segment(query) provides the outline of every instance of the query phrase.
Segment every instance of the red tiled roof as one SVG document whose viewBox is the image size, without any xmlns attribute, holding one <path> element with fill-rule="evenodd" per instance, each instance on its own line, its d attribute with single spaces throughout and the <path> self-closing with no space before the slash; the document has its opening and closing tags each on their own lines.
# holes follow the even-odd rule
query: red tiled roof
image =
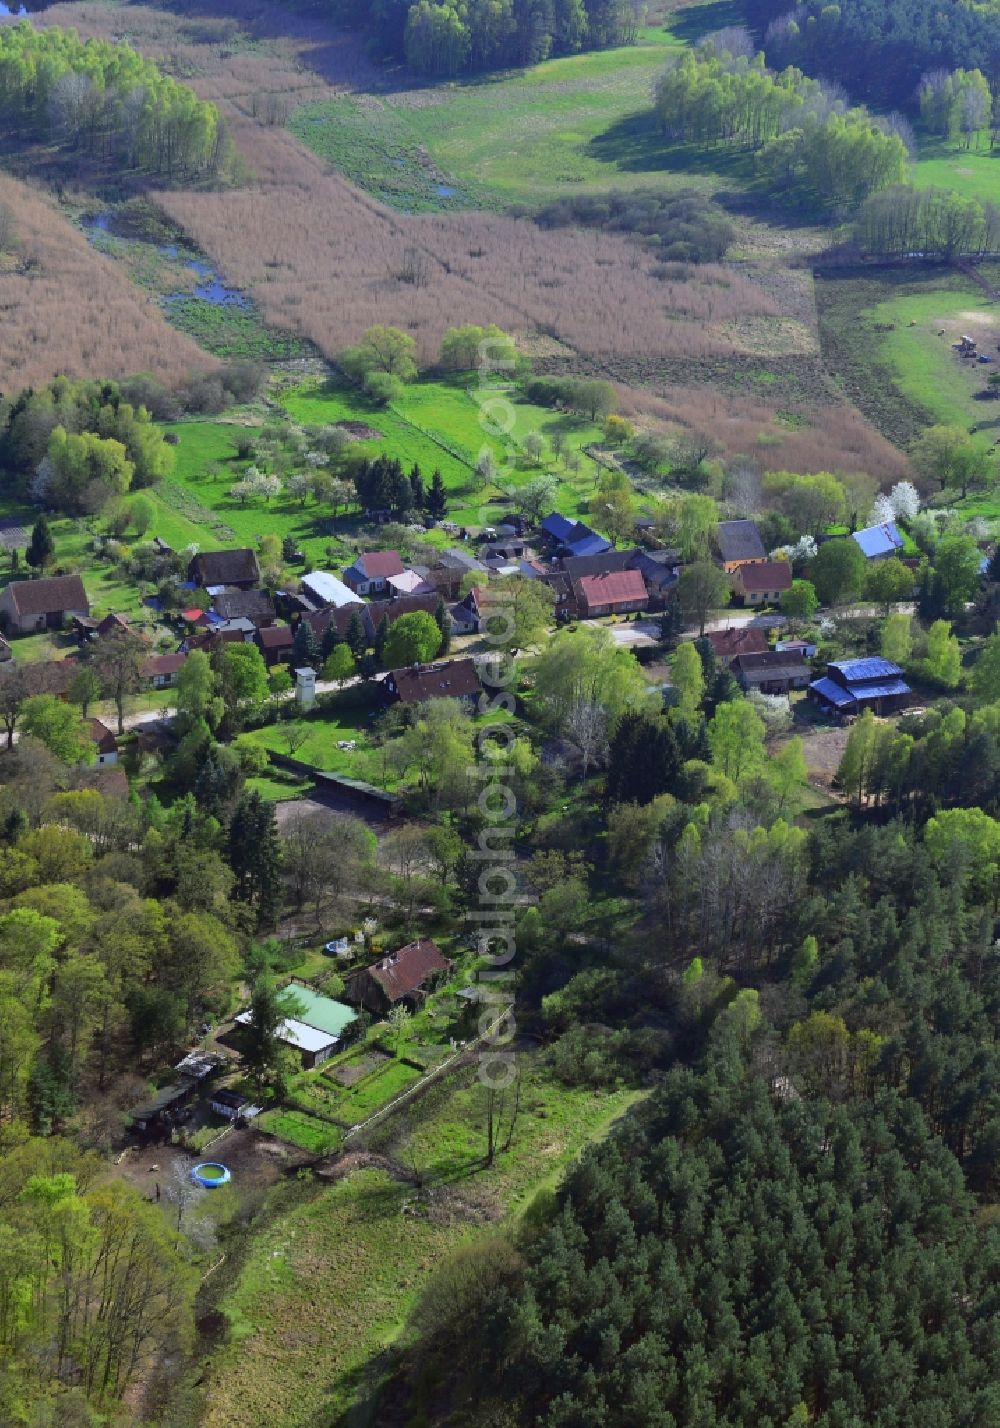
<svg viewBox="0 0 1000 1428">
<path fill-rule="evenodd" d="M 768 561 L 754 564 L 741 566 L 737 574 L 737 580 L 744 590 L 750 592 L 783 591 L 791 588 L 792 580 L 791 567 L 787 561 Z"/>
<path fill-rule="evenodd" d="M 204 619 L 206 613 L 197 607 L 191 607 L 182 611 L 182 618 L 187 621 L 193 623 Z"/>
<path fill-rule="evenodd" d="M 66 611 L 89 611 L 90 606 L 81 577 L 77 574 L 9 582 L 8 590 L 15 609 L 19 615 L 43 615 L 56 614 Z"/>
<path fill-rule="evenodd" d="M 294 633 L 290 625 L 274 625 L 259 628 L 256 633 L 256 639 L 261 649 L 276 650 L 291 648 L 294 642 Z"/>
<path fill-rule="evenodd" d="M 187 654 L 176 652 L 163 654 L 151 657 L 144 662 L 142 669 L 144 677 L 151 678 L 158 675 L 164 675 L 176 673 L 186 662 Z"/>
<path fill-rule="evenodd" d="M 401 948 L 367 969 L 372 978 L 380 985 L 390 1001 L 394 1003 L 418 990 L 436 972 L 447 970 L 450 965 L 433 941 L 429 939 L 420 939 Z"/>
<path fill-rule="evenodd" d="M 474 662 L 470 659 L 460 659 L 391 671 L 389 676 L 401 701 L 411 703 L 421 703 L 432 698 L 460 698 L 481 694 L 482 688 Z"/>
<path fill-rule="evenodd" d="M 116 738 L 112 731 L 99 719 L 91 718 L 89 722 L 90 726 L 90 736 L 100 754 L 106 754 L 116 752 L 118 747 Z"/>
<path fill-rule="evenodd" d="M 729 658 L 744 653 L 764 653 L 768 648 L 766 631 L 758 627 L 743 626 L 723 631 L 710 632 L 707 637 L 711 644 L 714 654 L 719 658 Z"/>
<path fill-rule="evenodd" d="M 365 552 L 358 556 L 353 564 L 367 579 L 383 579 L 403 573 L 404 567 L 397 550 L 378 552 Z"/>
<path fill-rule="evenodd" d="M 98 635 L 102 636 L 121 631 L 128 631 L 130 627 L 128 618 L 115 612 L 111 612 L 99 622 L 96 627 Z"/>
<path fill-rule="evenodd" d="M 582 577 L 577 583 L 578 590 L 588 606 L 595 606 L 640 600 L 647 598 L 647 591 L 644 579 L 638 570 L 622 570 Z"/>
</svg>

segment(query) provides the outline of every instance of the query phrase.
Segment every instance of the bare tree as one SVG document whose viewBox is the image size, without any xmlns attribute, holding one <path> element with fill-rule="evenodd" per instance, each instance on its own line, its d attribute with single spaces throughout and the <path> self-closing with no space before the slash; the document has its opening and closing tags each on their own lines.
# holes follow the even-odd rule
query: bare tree
<svg viewBox="0 0 1000 1428">
<path fill-rule="evenodd" d="M 501 1089 L 487 1084 L 484 1088 L 485 1097 L 486 1167 L 493 1166 L 498 1152 L 507 1152 L 511 1147 L 521 1108 L 521 1080 L 519 1068 L 515 1068 L 515 1074 L 511 1085 Z"/>
<path fill-rule="evenodd" d="M 93 656 L 93 664 L 108 696 L 115 702 L 118 719 L 118 735 L 123 734 L 126 703 L 141 687 L 143 665 L 148 655 L 148 650 L 143 640 L 130 630 L 122 630 L 99 642 Z"/>
<path fill-rule="evenodd" d="M 580 750 L 582 775 L 585 779 L 590 769 L 604 762 L 608 752 L 608 722 L 606 713 L 600 704 L 587 699 L 578 699 L 571 706 L 564 726 L 566 735 Z"/>
</svg>

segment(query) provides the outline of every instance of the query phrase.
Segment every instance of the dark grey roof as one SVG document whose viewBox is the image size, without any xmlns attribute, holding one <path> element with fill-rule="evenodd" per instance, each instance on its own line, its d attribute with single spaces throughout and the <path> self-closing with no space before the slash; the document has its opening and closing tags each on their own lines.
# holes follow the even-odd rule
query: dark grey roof
<svg viewBox="0 0 1000 1428">
<path fill-rule="evenodd" d="M 766 554 L 763 543 L 755 522 L 746 519 L 720 522 L 717 531 L 717 544 L 723 561 L 763 559 Z"/>
<path fill-rule="evenodd" d="M 733 659 L 731 668 L 746 677 L 749 682 L 761 682 L 777 679 L 808 679 L 811 670 L 801 657 L 792 652 L 768 651 L 764 653 L 750 653 L 738 655 Z"/>
<path fill-rule="evenodd" d="M 255 552 L 248 547 L 210 552 L 200 552 L 192 558 L 189 568 L 189 578 L 195 580 L 202 586 L 255 583 L 259 580 L 259 568 Z"/>
<path fill-rule="evenodd" d="M 214 597 L 213 605 L 214 611 L 224 620 L 247 618 L 258 624 L 271 623 L 275 618 L 275 608 L 269 596 L 262 590 L 228 590 Z"/>
<path fill-rule="evenodd" d="M 572 581 L 595 575 L 600 575 L 632 568 L 638 568 L 636 560 L 640 553 L 635 547 L 620 551 L 610 550 L 590 556 L 565 557 L 561 563 L 563 570 Z"/>
</svg>

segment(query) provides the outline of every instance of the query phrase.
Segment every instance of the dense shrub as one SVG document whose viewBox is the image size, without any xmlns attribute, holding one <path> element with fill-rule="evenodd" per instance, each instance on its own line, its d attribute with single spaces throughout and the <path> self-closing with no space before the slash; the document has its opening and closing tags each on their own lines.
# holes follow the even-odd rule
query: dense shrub
<svg viewBox="0 0 1000 1428">
<path fill-rule="evenodd" d="M 640 236 L 665 259 L 684 262 L 707 262 L 721 260 L 734 235 L 733 225 L 719 206 L 706 196 L 693 190 L 667 191 L 642 190 L 631 193 L 613 191 L 604 195 L 584 194 L 558 199 L 541 210 L 535 219 L 542 227 L 557 227 L 572 224 Z M 673 276 L 672 270 L 666 270 L 664 276 Z"/>
</svg>

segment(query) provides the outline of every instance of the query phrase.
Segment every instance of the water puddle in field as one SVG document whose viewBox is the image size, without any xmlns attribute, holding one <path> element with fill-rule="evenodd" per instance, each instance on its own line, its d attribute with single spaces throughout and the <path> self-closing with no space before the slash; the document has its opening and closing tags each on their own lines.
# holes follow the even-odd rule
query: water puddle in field
<svg viewBox="0 0 1000 1428">
<path fill-rule="evenodd" d="M 202 301 L 211 305 L 247 309 L 251 308 L 251 299 L 240 290 L 226 285 L 211 265 L 199 259 L 185 259 L 185 267 L 195 274 L 199 280 L 191 290 L 168 293 L 162 301 L 171 304 L 192 300 Z M 105 234 L 124 244 L 154 248 L 161 256 L 176 261 L 181 255 L 177 244 L 155 244 L 141 237 L 125 236 L 115 230 L 116 214 L 111 210 L 84 217 L 83 225 L 92 242 L 94 234 Z"/>
<path fill-rule="evenodd" d="M 442 183 L 437 183 L 435 190 L 438 197 L 452 197 L 456 194 L 457 190 L 453 187 Z"/>
</svg>

